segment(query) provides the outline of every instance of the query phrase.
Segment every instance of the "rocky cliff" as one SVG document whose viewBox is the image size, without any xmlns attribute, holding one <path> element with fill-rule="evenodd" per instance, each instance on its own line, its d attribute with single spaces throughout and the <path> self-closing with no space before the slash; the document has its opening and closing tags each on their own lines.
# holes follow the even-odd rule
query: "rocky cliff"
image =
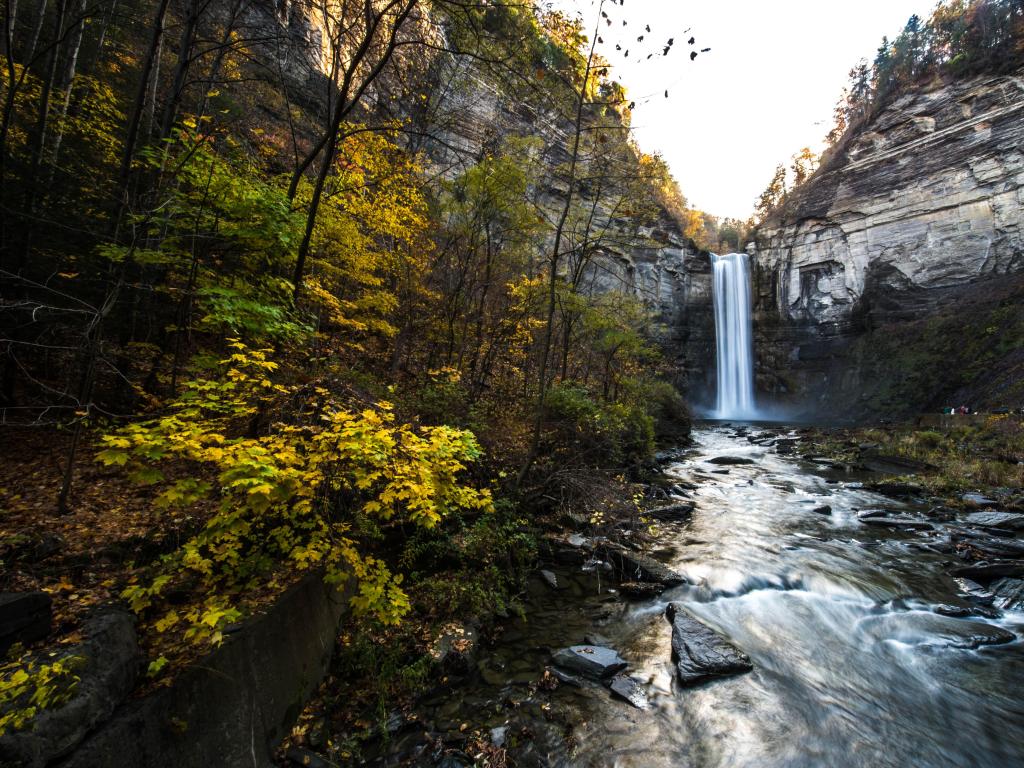
<svg viewBox="0 0 1024 768">
<path fill-rule="evenodd" d="M 636 220 L 618 217 L 615 189 L 595 201 L 585 189 L 579 194 L 587 208 L 596 202 L 592 230 L 605 233 L 599 238 L 585 282 L 592 291 L 621 291 L 639 298 L 652 314 L 652 335 L 660 340 L 674 359 L 677 384 L 699 400 L 706 400 L 713 385 L 714 330 L 709 256 L 684 235 L 680 223 L 664 210 L 639 225 Z M 540 140 L 541 149 L 537 161 L 543 165 L 541 188 L 534 191 L 536 204 L 551 213 L 560 210 L 565 192 L 557 180 L 556 165 L 568 162 L 572 126 L 564 116 L 545 108 L 543 102 L 511 97 L 473 59 L 445 54 L 435 64 L 436 86 L 430 107 L 430 123 L 435 126 L 422 145 L 434 168 L 451 175 L 469 167 L 512 137 L 532 137 Z M 542 244 L 538 244 L 538 256 L 547 255 Z"/>
<path fill-rule="evenodd" d="M 969 399 L 972 406 L 1019 405 L 1024 392 L 1024 188 L 1024 81 L 1018 76 L 971 79 L 908 93 L 894 100 L 854 135 L 848 137 L 822 169 L 761 226 L 748 249 L 754 260 L 759 388 L 769 394 L 830 416 L 900 415 Z"/>
</svg>

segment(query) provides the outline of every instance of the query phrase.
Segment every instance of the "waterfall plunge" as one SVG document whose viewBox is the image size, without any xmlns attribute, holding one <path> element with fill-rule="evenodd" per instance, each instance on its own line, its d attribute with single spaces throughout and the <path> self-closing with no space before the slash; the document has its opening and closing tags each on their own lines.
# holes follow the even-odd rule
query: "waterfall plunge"
<svg viewBox="0 0 1024 768">
<path fill-rule="evenodd" d="M 712 254 L 713 288 L 717 354 L 717 406 L 715 415 L 719 418 L 736 419 L 753 418 L 757 416 L 753 385 L 753 356 L 750 277 L 748 256 L 740 252 L 724 255 Z"/>
</svg>

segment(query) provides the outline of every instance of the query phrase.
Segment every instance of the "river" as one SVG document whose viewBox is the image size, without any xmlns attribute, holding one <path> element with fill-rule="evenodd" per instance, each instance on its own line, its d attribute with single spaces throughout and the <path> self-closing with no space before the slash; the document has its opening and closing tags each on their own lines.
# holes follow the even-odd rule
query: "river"
<svg viewBox="0 0 1024 768">
<path fill-rule="evenodd" d="M 855 477 L 819 467 L 752 442 L 729 426 L 710 426 L 695 431 L 695 446 L 665 468 L 668 474 L 697 486 L 690 494 L 697 506 L 690 520 L 660 526 L 654 555 L 684 575 L 689 583 L 653 599 L 625 602 L 598 569 L 564 565 L 555 569 L 563 589 L 557 592 L 535 583 L 526 620 L 512 621 L 479 661 L 479 678 L 467 687 L 426 700 L 422 714 L 442 733 L 497 728 L 517 765 L 656 767 L 889 766 L 1024 766 L 1024 613 L 952 618 L 933 612 L 939 604 L 972 607 L 947 571 L 949 556 L 925 547 L 942 529 L 908 532 L 864 525 L 857 514 L 878 508 L 915 516 L 925 512 L 865 490 Z M 755 671 L 686 689 L 674 681 L 666 603 L 683 600 L 689 610 L 749 655 Z M 642 711 L 612 697 L 599 684 L 561 685 L 551 692 L 537 682 L 552 649 L 585 641 L 617 648 L 648 692 L 650 707 Z M 724 468 L 708 460 L 722 455 L 752 459 L 754 464 Z M 1017 636 L 1014 642 L 993 643 L 1008 630 Z"/>
</svg>

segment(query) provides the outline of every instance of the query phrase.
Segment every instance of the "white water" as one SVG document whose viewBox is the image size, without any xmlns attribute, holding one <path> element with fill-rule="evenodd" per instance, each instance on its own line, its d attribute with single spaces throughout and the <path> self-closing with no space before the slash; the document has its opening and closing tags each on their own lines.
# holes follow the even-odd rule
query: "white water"
<svg viewBox="0 0 1024 768">
<path fill-rule="evenodd" d="M 754 398 L 753 373 L 753 356 L 750 278 L 748 256 L 740 252 L 723 255 L 712 254 L 714 311 L 715 315 L 717 358 L 717 405 L 715 414 L 718 418 L 733 419 L 754 418 L 758 415 Z"/>
</svg>

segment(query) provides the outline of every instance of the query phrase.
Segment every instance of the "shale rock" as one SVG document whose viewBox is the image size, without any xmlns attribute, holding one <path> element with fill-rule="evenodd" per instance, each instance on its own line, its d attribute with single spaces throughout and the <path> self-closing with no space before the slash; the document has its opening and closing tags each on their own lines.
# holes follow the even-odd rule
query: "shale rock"
<svg viewBox="0 0 1024 768">
<path fill-rule="evenodd" d="M 666 614 L 672 625 L 672 655 L 676 664 L 678 679 L 684 685 L 692 685 L 714 678 L 742 673 L 751 670 L 753 666 L 747 656 L 726 639 L 690 614 L 681 602 L 668 603 Z"/>
<path fill-rule="evenodd" d="M 628 666 L 626 661 L 621 658 L 615 650 L 605 647 L 590 645 L 580 645 L 561 649 L 554 654 L 552 658 L 555 664 L 563 668 L 593 679 L 609 677 L 623 670 Z"/>
<path fill-rule="evenodd" d="M 667 587 L 676 586 L 687 583 L 684 577 L 653 558 L 620 546 L 608 545 L 603 550 L 604 557 L 615 567 L 623 581 L 631 582 L 636 581 L 661 584 Z"/>
</svg>

